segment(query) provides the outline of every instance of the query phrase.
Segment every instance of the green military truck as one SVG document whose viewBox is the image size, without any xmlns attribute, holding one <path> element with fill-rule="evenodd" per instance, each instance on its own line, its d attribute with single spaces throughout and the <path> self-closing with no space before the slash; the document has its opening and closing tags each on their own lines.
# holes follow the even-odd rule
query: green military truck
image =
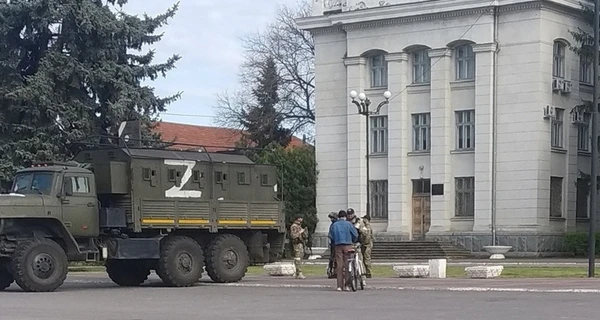
<svg viewBox="0 0 600 320">
<path fill-rule="evenodd" d="M 243 278 L 250 263 L 265 263 L 279 260 L 284 252 L 285 222 L 282 202 L 277 200 L 277 167 L 255 164 L 246 156 L 228 153 L 183 151 L 143 148 L 113 147 L 81 151 L 70 163 L 41 163 L 17 172 L 9 194 L 0 195 L 0 290 L 5 290 L 14 280 L 24 291 L 41 292 L 55 291 L 66 279 L 69 261 L 105 261 L 106 270 L 112 281 L 121 286 L 138 286 L 145 282 L 153 269 L 168 286 L 184 287 L 194 285 L 200 278 L 204 269 L 212 280 L 219 283 L 236 282 Z"/>
</svg>

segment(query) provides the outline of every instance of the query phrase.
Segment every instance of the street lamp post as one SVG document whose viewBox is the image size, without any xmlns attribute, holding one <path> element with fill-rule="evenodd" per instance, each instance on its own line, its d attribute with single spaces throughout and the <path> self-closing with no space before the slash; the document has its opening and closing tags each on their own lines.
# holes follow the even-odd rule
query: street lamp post
<svg viewBox="0 0 600 320">
<path fill-rule="evenodd" d="M 352 103 L 356 105 L 358 110 L 358 114 L 365 116 L 366 132 L 366 194 L 367 192 L 366 201 L 366 215 L 371 215 L 370 208 L 370 184 L 369 161 L 369 119 L 371 115 L 377 115 L 380 111 L 383 106 L 389 103 L 389 99 L 390 99 L 392 95 L 390 91 L 385 91 L 383 95 L 385 99 L 384 101 L 380 102 L 375 111 L 370 111 L 369 108 L 371 104 L 370 100 L 365 93 L 358 93 L 354 90 L 350 91 L 350 96 L 352 99 Z"/>
</svg>

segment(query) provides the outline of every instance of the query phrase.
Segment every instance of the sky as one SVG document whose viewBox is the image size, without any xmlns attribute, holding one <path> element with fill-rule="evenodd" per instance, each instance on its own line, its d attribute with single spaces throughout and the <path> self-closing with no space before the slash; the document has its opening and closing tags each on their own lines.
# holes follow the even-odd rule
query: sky
<svg viewBox="0 0 600 320">
<path fill-rule="evenodd" d="M 156 50 L 155 63 L 160 63 L 175 53 L 183 56 L 174 69 L 168 72 L 166 78 L 161 77 L 149 83 L 159 96 L 168 96 L 183 91 L 181 99 L 167 106 L 167 112 L 160 115 L 164 121 L 201 125 L 217 125 L 213 122 L 215 113 L 216 95 L 225 91 L 233 91 L 239 87 L 238 80 L 239 66 L 243 59 L 242 37 L 264 30 L 266 26 L 274 20 L 278 7 L 282 5 L 295 5 L 298 0 L 181 0 L 178 12 L 168 25 L 159 30 L 164 33 L 163 40 L 153 46 Z M 130 14 L 147 14 L 152 16 L 163 13 L 177 1 L 153 0 L 130 0 L 124 7 L 124 11 Z"/>
</svg>

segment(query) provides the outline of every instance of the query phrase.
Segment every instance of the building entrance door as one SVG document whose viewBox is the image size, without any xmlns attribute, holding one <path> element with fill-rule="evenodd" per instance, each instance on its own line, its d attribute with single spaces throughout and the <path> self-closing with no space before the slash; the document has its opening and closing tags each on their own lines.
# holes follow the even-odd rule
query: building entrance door
<svg viewBox="0 0 600 320">
<path fill-rule="evenodd" d="M 412 236 L 413 240 L 423 240 L 431 225 L 431 217 L 430 206 L 431 202 L 430 185 L 430 179 L 420 179 L 418 180 L 413 180 L 412 213 L 413 211 Z"/>
</svg>

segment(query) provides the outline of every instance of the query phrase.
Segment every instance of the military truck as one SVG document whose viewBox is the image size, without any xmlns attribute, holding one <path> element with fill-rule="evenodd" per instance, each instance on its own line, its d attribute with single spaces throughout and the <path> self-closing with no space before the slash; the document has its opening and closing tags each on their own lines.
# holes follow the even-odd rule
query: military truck
<svg viewBox="0 0 600 320">
<path fill-rule="evenodd" d="M 39 163 L 16 173 L 10 193 L 0 196 L 0 290 L 4 290 L 14 281 L 26 292 L 53 292 L 62 285 L 67 275 L 69 261 L 104 261 L 109 278 L 119 286 L 138 286 L 144 283 L 153 269 L 168 286 L 182 287 L 191 286 L 200 279 L 204 268 L 211 279 L 217 283 L 236 282 L 244 278 L 249 263 L 265 263 L 280 259 L 283 253 L 285 234 L 285 222 L 282 202 L 277 199 L 277 166 L 255 164 L 244 155 L 215 152 L 183 151 L 120 146 L 109 148 L 98 148 L 81 151 L 70 163 Z"/>
</svg>

